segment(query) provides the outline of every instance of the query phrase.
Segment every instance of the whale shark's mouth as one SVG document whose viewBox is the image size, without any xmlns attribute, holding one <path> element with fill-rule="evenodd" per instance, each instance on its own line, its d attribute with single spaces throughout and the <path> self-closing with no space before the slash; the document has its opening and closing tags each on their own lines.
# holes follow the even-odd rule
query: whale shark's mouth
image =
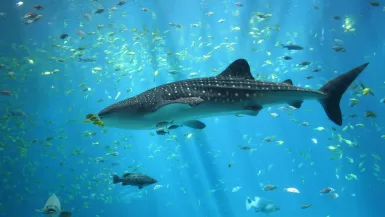
<svg viewBox="0 0 385 217">
<path fill-rule="evenodd" d="M 50 214 L 57 213 L 57 210 L 53 208 L 50 208 L 46 210 L 46 213 Z"/>
</svg>

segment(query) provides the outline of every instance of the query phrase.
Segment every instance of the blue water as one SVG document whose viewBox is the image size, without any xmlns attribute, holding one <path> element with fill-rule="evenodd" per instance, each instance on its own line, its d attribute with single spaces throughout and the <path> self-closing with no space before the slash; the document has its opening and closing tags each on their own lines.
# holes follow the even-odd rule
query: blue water
<svg viewBox="0 0 385 217">
<path fill-rule="evenodd" d="M 73 216 L 102 217 L 136 216 L 241 217 L 264 215 L 245 208 L 245 198 L 257 196 L 271 200 L 281 208 L 270 216 L 356 217 L 369 216 L 382 216 L 385 187 L 384 163 L 382 159 L 385 153 L 385 104 L 381 101 L 385 96 L 385 77 L 383 63 L 385 56 L 384 1 L 377 7 L 370 6 L 369 1 L 350 0 L 330 1 L 279 0 L 261 1 L 244 0 L 242 7 L 235 5 L 236 1 L 203 0 L 199 1 L 128 1 L 124 6 L 116 6 L 118 1 L 56 0 L 26 1 L 19 8 L 14 0 L 1 2 L 0 12 L 6 13 L 6 17 L 0 17 L 0 64 L 5 65 L 0 70 L 0 89 L 12 92 L 12 96 L 0 95 L 0 178 L 1 186 L 0 214 L 7 217 L 42 216 L 34 210 L 42 209 L 48 197 L 54 192 L 59 198 L 64 210 L 71 211 Z M 365 62 L 371 62 L 354 84 L 363 84 L 375 94 L 364 94 L 360 88 L 349 88 L 340 102 L 344 116 L 343 127 L 332 124 L 317 101 L 306 101 L 299 110 L 281 111 L 281 105 L 263 109 L 257 117 L 240 117 L 225 116 L 202 119 L 208 127 L 201 131 L 183 127 L 164 136 L 156 135 L 155 131 L 132 131 L 98 126 L 84 122 L 86 114 L 97 113 L 106 106 L 164 83 L 195 77 L 215 76 L 238 58 L 247 58 L 255 77 L 276 82 L 291 78 L 295 85 L 317 89 L 328 80 Z M 134 186 L 111 185 L 111 175 L 125 172 L 141 172 L 156 178 L 159 183 L 139 189 Z M 44 16 L 29 25 L 24 24 L 23 16 L 30 11 Z M 291 52 L 279 46 L 290 42 L 303 46 L 305 50 Z M 332 187 L 339 196 L 333 199 L 319 193 L 324 187 Z M 336 153 L 327 147 L 339 145 L 343 154 L 339 159 L 331 159 Z M 79 62 L 75 53 L 84 53 L 83 58 L 96 58 L 95 62 Z M 344 21 L 353 19 L 355 31 L 345 31 Z M 254 16 L 255 11 L 273 15 L 268 18 L 259 20 Z M 307 60 L 312 63 L 307 69 L 299 70 L 297 64 Z M 275 184 L 279 189 L 272 191 L 263 191 L 265 184 Z M 336 52 L 330 48 L 336 45 L 343 46 L 347 52 Z M 298 188 L 299 194 L 285 192 L 288 187 Z M 45 9 L 39 11 L 31 7 L 37 4 L 43 5 Z M 350 98 L 358 98 L 359 104 L 351 106 Z M 133 53 L 120 54 L 124 45 Z M 376 112 L 376 117 L 364 117 L 368 111 Z M 357 180 L 345 179 L 350 174 L 357 175 Z M 266 142 L 265 137 L 277 136 L 272 142 Z M 99 8 L 106 8 L 102 14 L 93 14 Z M 283 55 L 294 57 L 291 61 L 282 60 Z M 249 32 L 258 32 L 260 36 L 254 39 Z M 301 209 L 302 204 L 312 204 L 311 208 Z M 63 40 L 58 37 L 65 33 L 70 36 Z M 119 156 L 105 156 L 112 152 L 118 152 Z M 311 126 L 301 126 L 300 122 L 308 122 Z M 242 150 L 240 146 L 248 146 L 252 150 Z M 97 157 L 103 157 L 105 162 L 97 162 Z M 321 68 L 321 72 L 311 72 L 315 68 Z M 91 16 L 91 20 L 84 17 L 85 12 Z M 169 23 L 181 24 L 180 29 Z M 238 191 L 232 193 L 234 187 L 241 187 Z M 215 13 L 211 16 L 205 15 L 210 11 Z M 61 57 L 65 62 L 54 61 Z M 275 119 L 270 113 L 279 114 Z M 56 73 L 43 75 L 58 69 Z M 337 14 L 341 20 L 333 19 Z M 352 141 L 351 148 L 346 141 Z M 315 78 L 306 79 L 310 74 Z M 117 11 L 109 10 L 115 6 Z"/>
</svg>

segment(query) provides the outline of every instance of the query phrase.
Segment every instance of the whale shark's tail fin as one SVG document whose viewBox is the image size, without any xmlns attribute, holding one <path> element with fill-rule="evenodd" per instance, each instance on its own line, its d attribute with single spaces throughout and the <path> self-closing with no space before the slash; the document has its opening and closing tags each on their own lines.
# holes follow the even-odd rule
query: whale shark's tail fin
<svg viewBox="0 0 385 217">
<path fill-rule="evenodd" d="M 70 212 L 61 212 L 59 216 L 60 217 L 71 217 L 72 213 Z"/>
<path fill-rule="evenodd" d="M 248 210 L 254 207 L 255 208 L 256 208 L 260 205 L 259 204 L 261 198 L 257 197 L 256 196 L 254 200 L 251 200 L 248 196 L 246 199 L 246 210 Z"/>
<path fill-rule="evenodd" d="M 340 126 L 342 125 L 342 115 L 340 107 L 340 101 L 344 93 L 347 89 L 359 75 L 366 67 L 370 63 L 366 63 L 353 69 L 333 79 L 328 81 L 319 91 L 325 93 L 326 97 L 319 100 L 325 111 L 328 117 L 336 124 Z"/>
</svg>

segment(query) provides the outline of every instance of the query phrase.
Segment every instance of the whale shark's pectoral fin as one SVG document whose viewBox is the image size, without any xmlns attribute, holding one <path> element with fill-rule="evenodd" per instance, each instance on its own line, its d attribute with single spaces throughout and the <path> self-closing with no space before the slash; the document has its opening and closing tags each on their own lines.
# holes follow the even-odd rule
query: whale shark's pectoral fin
<svg viewBox="0 0 385 217">
<path fill-rule="evenodd" d="M 257 116 L 259 112 L 263 109 L 263 107 L 258 105 L 254 105 L 252 106 L 248 106 L 244 108 L 247 111 L 243 112 L 241 113 L 244 114 L 252 116 Z"/>
<path fill-rule="evenodd" d="M 176 105 L 178 104 L 187 105 L 191 107 L 198 105 L 204 101 L 204 100 L 199 97 L 189 97 L 185 98 L 181 98 L 173 100 L 166 100 L 161 103 L 154 108 L 154 112 L 155 111 L 163 107 L 170 105 Z"/>
<path fill-rule="evenodd" d="M 36 212 L 43 213 L 44 213 L 44 210 L 43 209 L 41 210 L 36 209 Z"/>
<path fill-rule="evenodd" d="M 197 120 L 190 120 L 188 121 L 182 122 L 182 125 L 185 126 L 195 129 L 204 129 L 206 126 L 207 125 L 202 122 Z"/>
<path fill-rule="evenodd" d="M 304 101 L 300 100 L 298 101 L 294 101 L 289 103 L 289 105 L 293 107 L 298 109 L 299 108 L 300 108 L 303 102 Z"/>
<path fill-rule="evenodd" d="M 72 213 L 70 212 L 66 212 L 64 211 L 60 213 L 59 217 L 71 217 L 72 215 Z"/>
</svg>

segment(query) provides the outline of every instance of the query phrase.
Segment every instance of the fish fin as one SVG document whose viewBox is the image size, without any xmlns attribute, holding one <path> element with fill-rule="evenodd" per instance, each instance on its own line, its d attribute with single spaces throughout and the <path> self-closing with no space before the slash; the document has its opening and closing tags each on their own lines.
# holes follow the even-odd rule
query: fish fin
<svg viewBox="0 0 385 217">
<path fill-rule="evenodd" d="M 60 217 L 71 217 L 72 215 L 72 213 L 71 212 L 67 212 L 63 211 L 65 212 L 61 212 L 59 216 Z"/>
<path fill-rule="evenodd" d="M 255 80 L 250 71 L 250 67 L 248 63 L 245 59 L 237 59 L 228 66 L 224 71 L 220 73 L 217 77 L 226 77 L 241 78 L 246 79 Z"/>
<path fill-rule="evenodd" d="M 142 186 L 138 186 L 138 189 L 142 189 L 144 187 Z"/>
<path fill-rule="evenodd" d="M 325 97 L 319 100 L 319 101 L 323 107 L 328 117 L 336 124 L 340 126 L 342 125 L 342 115 L 340 107 L 340 101 L 344 93 L 347 89 L 359 75 L 367 66 L 370 63 L 366 63 L 359 66 L 333 79 L 328 81 L 319 91 L 327 95 Z"/>
<path fill-rule="evenodd" d="M 282 44 L 280 45 L 284 48 L 287 48 L 287 45 Z"/>
<path fill-rule="evenodd" d="M 289 103 L 290 106 L 294 106 L 293 107 L 298 109 L 299 108 L 300 108 L 303 102 L 302 100 L 298 101 L 294 101 Z"/>
<path fill-rule="evenodd" d="M 252 208 L 252 201 L 248 196 L 246 199 L 246 210 L 248 210 Z"/>
<path fill-rule="evenodd" d="M 250 112 L 245 112 L 240 114 L 241 116 L 238 115 L 237 117 L 242 117 L 242 115 L 257 116 L 259 113 L 259 111 L 248 111 Z"/>
<path fill-rule="evenodd" d="M 155 111 L 165 106 L 172 104 L 183 104 L 188 105 L 192 107 L 198 105 L 204 101 L 204 100 L 199 97 L 186 97 L 188 98 L 183 98 L 172 100 L 166 100 L 164 101 L 160 104 L 154 109 Z"/>
<path fill-rule="evenodd" d="M 184 126 L 185 126 L 195 129 L 204 129 L 206 126 L 207 125 L 202 122 L 197 120 L 188 120 L 190 121 L 186 121 L 181 124 Z"/>
<path fill-rule="evenodd" d="M 121 182 L 121 179 L 118 175 L 114 174 L 113 177 L 113 183 L 116 184 Z"/>
<path fill-rule="evenodd" d="M 289 85 L 291 85 L 292 87 L 293 83 L 291 79 L 287 79 L 282 82 L 283 83 Z"/>
<path fill-rule="evenodd" d="M 128 172 L 124 174 L 123 173 L 123 177 L 126 177 L 132 175 L 132 173 L 128 173 Z"/>
<path fill-rule="evenodd" d="M 45 212 L 44 211 L 44 209 L 40 210 L 36 209 L 35 211 L 41 213 Z"/>
<path fill-rule="evenodd" d="M 247 112 L 243 114 L 246 114 L 252 116 L 257 116 L 260 111 L 261 111 L 263 107 L 258 105 L 253 106 L 255 105 L 252 106 L 248 106 L 243 109 L 247 110 Z"/>
</svg>

